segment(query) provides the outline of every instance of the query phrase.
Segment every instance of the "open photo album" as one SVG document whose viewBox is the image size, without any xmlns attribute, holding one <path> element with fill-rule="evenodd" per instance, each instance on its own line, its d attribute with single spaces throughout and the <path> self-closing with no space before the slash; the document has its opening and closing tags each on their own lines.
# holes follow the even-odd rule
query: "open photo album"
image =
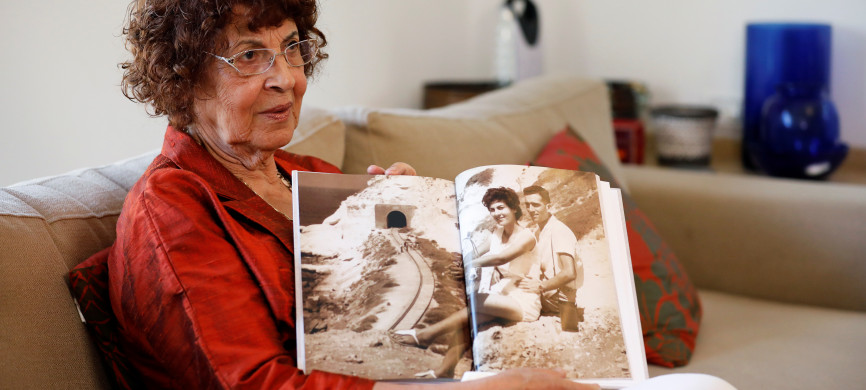
<svg viewBox="0 0 866 390">
<path fill-rule="evenodd" d="M 620 192 L 590 173 L 529 166 L 482 166 L 464 171 L 452 181 L 420 176 L 375 176 L 293 172 L 294 230 L 298 366 L 307 373 L 318 370 L 382 380 L 461 380 L 519 367 L 562 368 L 573 379 L 616 389 L 642 381 L 648 377 Z"/>
</svg>

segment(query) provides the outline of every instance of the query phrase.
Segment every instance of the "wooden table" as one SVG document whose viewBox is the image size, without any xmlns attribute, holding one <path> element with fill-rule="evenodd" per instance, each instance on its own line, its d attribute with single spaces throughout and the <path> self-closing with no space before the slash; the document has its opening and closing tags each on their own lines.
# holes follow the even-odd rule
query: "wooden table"
<svg viewBox="0 0 866 390">
<path fill-rule="evenodd" d="M 446 81 L 444 82 L 428 82 L 424 84 L 424 109 L 428 109 L 440 107 L 462 101 L 483 93 L 497 89 L 503 86 L 495 81 Z"/>
</svg>

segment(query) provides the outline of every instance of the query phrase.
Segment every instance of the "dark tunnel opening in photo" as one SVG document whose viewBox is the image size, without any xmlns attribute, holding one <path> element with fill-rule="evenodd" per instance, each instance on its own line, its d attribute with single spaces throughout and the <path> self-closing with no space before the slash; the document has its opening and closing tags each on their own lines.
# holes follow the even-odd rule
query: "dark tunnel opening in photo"
<svg viewBox="0 0 866 390">
<path fill-rule="evenodd" d="M 405 214 L 399 211 L 391 211 L 387 216 L 387 228 L 403 228 L 407 226 L 407 220 Z"/>
</svg>

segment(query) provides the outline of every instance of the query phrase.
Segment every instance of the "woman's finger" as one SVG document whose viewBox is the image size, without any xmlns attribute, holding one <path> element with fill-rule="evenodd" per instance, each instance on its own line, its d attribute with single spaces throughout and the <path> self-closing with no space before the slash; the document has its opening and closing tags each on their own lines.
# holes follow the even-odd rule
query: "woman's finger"
<svg viewBox="0 0 866 390">
<path fill-rule="evenodd" d="M 392 164 L 389 168 L 385 170 L 385 175 L 408 175 L 413 176 L 417 174 L 414 168 L 408 164 L 401 162 L 397 162 Z"/>
<path fill-rule="evenodd" d="M 367 169 L 367 173 L 371 175 L 378 175 L 385 174 L 385 169 L 379 166 L 375 165 L 370 165 Z"/>
<path fill-rule="evenodd" d="M 388 175 L 406 175 L 415 176 L 416 172 L 414 168 L 408 164 L 402 162 L 393 163 L 389 168 L 385 169 L 376 165 L 370 165 L 367 169 L 367 173 L 373 175 L 379 175 L 383 174 Z"/>
</svg>

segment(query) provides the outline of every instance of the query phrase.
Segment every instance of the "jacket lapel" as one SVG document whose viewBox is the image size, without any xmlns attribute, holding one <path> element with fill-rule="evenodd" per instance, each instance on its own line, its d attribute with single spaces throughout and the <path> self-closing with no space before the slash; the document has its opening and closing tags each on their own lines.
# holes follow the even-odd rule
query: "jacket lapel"
<svg viewBox="0 0 866 390">
<path fill-rule="evenodd" d="M 203 146 L 197 144 L 191 136 L 169 126 L 165 138 L 162 153 L 182 169 L 195 173 L 211 184 L 212 188 L 223 199 L 223 205 L 230 210 L 259 225 L 279 239 L 289 252 L 293 254 L 293 230 L 292 221 L 276 210 L 256 194 L 210 155 Z M 275 155 L 276 163 L 284 172 L 288 173 L 292 170 L 307 170 L 292 163 L 285 158 L 285 153 L 279 151 Z"/>
</svg>

